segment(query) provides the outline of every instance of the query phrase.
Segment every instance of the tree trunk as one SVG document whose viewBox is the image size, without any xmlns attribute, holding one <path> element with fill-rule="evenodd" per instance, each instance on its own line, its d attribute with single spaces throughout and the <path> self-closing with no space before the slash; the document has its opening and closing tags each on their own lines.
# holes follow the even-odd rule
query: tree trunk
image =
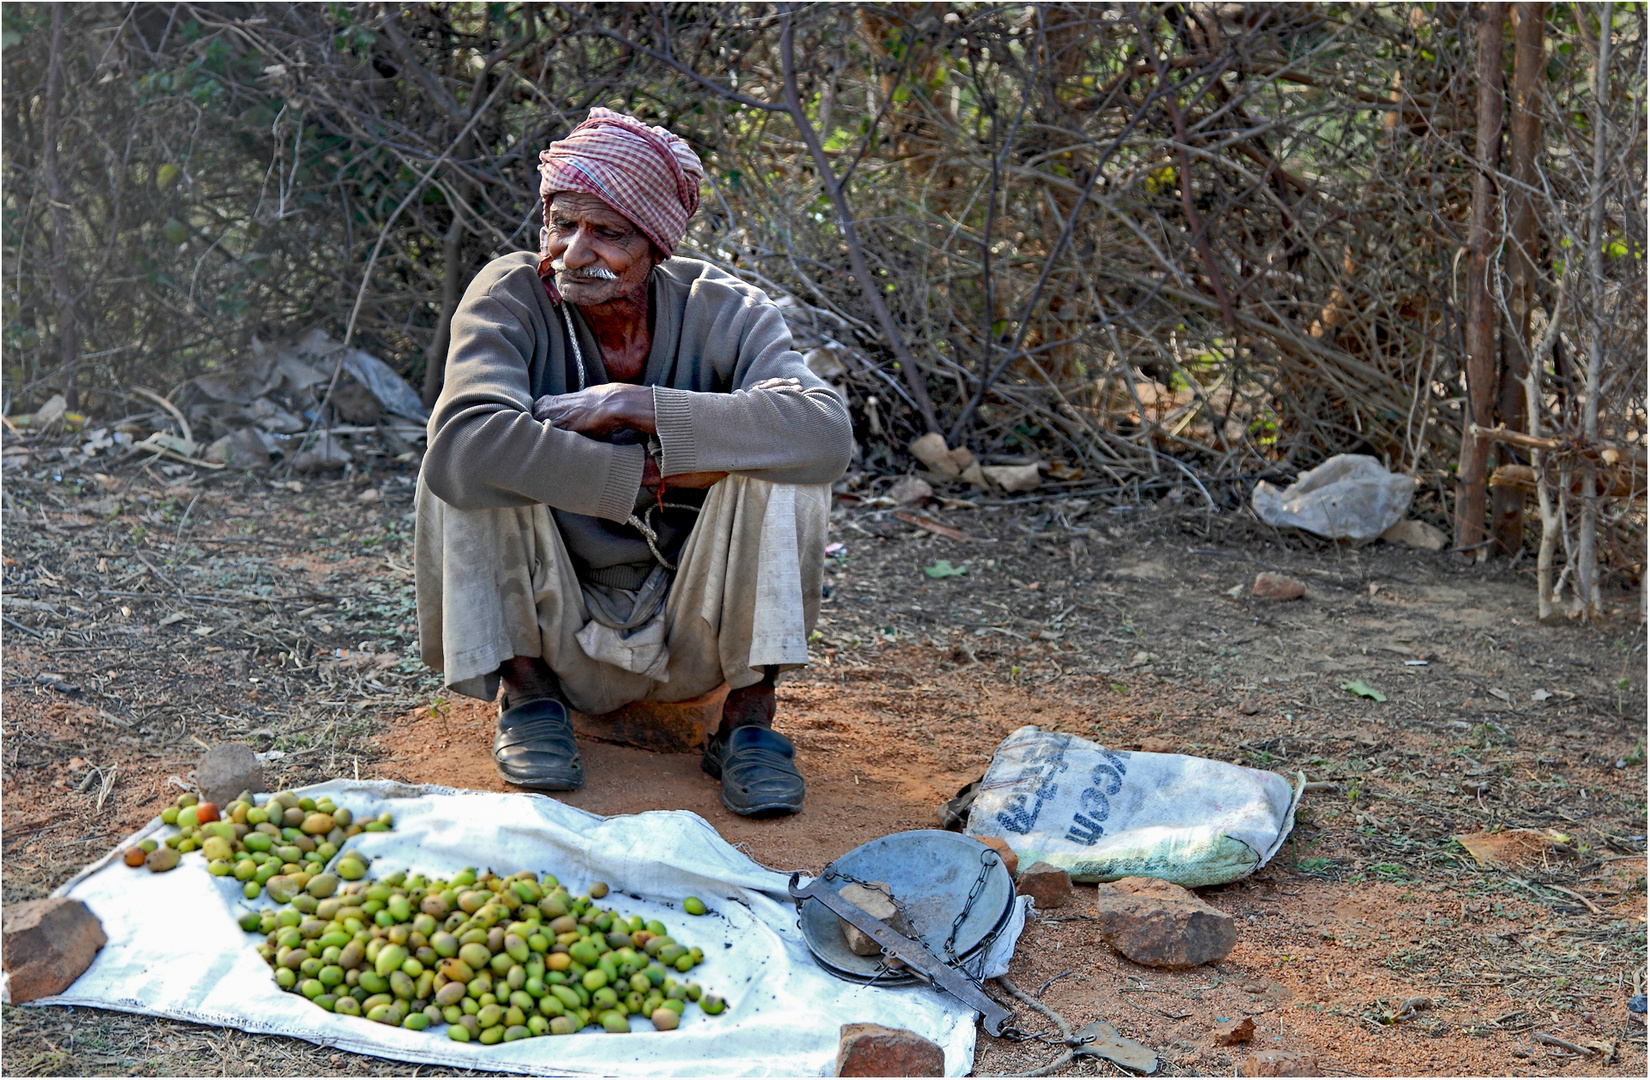
<svg viewBox="0 0 1650 1080">
<path fill-rule="evenodd" d="M 1508 298 L 1512 321 L 1509 347 L 1504 347 L 1497 420 L 1511 430 L 1525 429 L 1524 382 L 1527 364 L 1542 364 L 1544 359 L 1532 354 L 1531 319 L 1539 280 L 1535 197 L 1531 191 L 1538 183 L 1537 161 L 1540 145 L 1540 94 L 1545 81 L 1544 25 L 1545 3 L 1525 2 L 1513 4 L 1515 55 L 1508 170 L 1516 184 L 1509 197 L 1510 241 L 1506 257 L 1512 283 Z M 1494 488 L 1492 512 L 1496 541 L 1510 555 L 1520 550 L 1523 542 L 1525 502 L 1524 493 L 1510 487 Z M 1516 453 L 1504 443 L 1497 448 L 1499 464 L 1516 464 Z"/>
<path fill-rule="evenodd" d="M 1589 338 L 1583 413 L 1583 438 L 1590 445 L 1596 445 L 1599 432 L 1600 395 L 1608 295 L 1602 261 L 1605 232 L 1604 216 L 1606 180 L 1609 64 L 1611 50 L 1613 3 L 1607 2 L 1601 8 L 1593 86 L 1594 103 L 1592 122 L 1593 154 L 1586 266 L 1593 309 L 1593 324 Z M 1597 470 L 1592 458 L 1585 458 L 1582 466 L 1576 571 L 1576 591 L 1583 619 L 1591 620 L 1602 614 L 1601 594 L 1596 545 L 1598 499 Z"/>
<path fill-rule="evenodd" d="M 1505 3 L 1480 4 L 1477 59 L 1478 95 L 1476 126 L 1476 168 L 1468 239 L 1465 362 L 1467 389 L 1458 471 L 1455 537 L 1457 549 L 1472 549 L 1482 543 L 1487 505 L 1485 476 L 1489 445 L 1471 435 L 1471 424 L 1492 426 L 1491 414 L 1497 388 L 1496 367 L 1496 313 L 1487 282 L 1497 196 L 1494 173 L 1498 166 L 1503 107 L 1502 48 Z"/>
<path fill-rule="evenodd" d="M 75 298 L 69 279 L 68 226 L 67 209 L 58 166 L 58 146 L 60 122 L 60 101 L 63 85 L 63 41 L 64 3 L 52 4 L 51 39 L 43 131 L 43 178 L 51 207 L 52 227 L 52 281 L 58 300 L 58 348 L 60 369 L 65 380 L 65 398 L 69 409 L 78 409 L 77 373 L 74 366 L 78 353 Z"/>
</svg>

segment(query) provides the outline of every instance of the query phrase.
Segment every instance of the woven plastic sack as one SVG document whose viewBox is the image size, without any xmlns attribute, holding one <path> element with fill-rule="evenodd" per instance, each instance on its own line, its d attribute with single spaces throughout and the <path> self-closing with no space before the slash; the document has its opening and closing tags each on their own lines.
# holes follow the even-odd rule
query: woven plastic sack
<svg viewBox="0 0 1650 1080">
<path fill-rule="evenodd" d="M 1067 870 L 1075 881 L 1098 882 L 1133 876 L 1160 878 L 1189 888 L 1219 884 L 1243 878 L 1268 863 L 1293 827 L 1295 805 L 1305 782 L 1302 776 L 1297 787 L 1276 773 L 1183 755 L 1114 751 L 1086 739 L 1025 726 L 1011 733 L 998 747 L 975 797 L 965 831 L 970 835 L 1002 837 L 1015 852 L 1022 867 L 1038 860 Z"/>
<path fill-rule="evenodd" d="M 1372 540 L 1403 518 L 1413 498 L 1415 481 L 1407 475 L 1390 473 L 1373 456 L 1344 454 L 1331 457 L 1316 468 L 1303 473 L 1287 489 L 1279 489 L 1263 480 L 1256 483 L 1252 496 L 1252 507 L 1262 521 L 1275 527 L 1296 527 L 1330 539 Z"/>
</svg>

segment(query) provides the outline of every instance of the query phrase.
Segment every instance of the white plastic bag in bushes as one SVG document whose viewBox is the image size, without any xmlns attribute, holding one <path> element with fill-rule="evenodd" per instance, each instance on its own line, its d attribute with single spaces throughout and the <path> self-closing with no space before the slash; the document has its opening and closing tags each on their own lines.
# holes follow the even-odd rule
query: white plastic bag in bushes
<svg viewBox="0 0 1650 1080">
<path fill-rule="evenodd" d="M 966 830 L 969 835 L 1002 837 L 1015 852 L 1022 867 L 1039 860 L 1067 870 L 1074 880 L 1093 882 L 1136 876 L 1159 878 L 1188 887 L 1210 886 L 1239 879 L 1266 865 L 1292 829 L 1295 805 L 1301 790 L 1276 773 L 1183 755 L 1114 751 L 1086 739 L 1025 726 L 1012 733 L 999 745 L 973 802 Z"/>
<path fill-rule="evenodd" d="M 1403 518 L 1413 498 L 1415 481 L 1407 475 L 1389 473 L 1373 456 L 1344 454 L 1333 456 L 1317 467 L 1301 474 L 1291 486 L 1281 490 L 1265 481 L 1256 482 L 1251 504 L 1262 521 L 1276 527 L 1297 527 L 1329 539 L 1372 540 Z"/>
</svg>

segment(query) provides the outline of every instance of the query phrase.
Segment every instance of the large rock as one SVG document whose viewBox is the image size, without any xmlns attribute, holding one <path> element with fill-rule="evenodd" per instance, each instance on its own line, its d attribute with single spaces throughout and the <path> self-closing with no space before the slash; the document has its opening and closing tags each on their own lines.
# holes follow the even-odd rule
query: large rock
<svg viewBox="0 0 1650 1080">
<path fill-rule="evenodd" d="M 243 792 L 249 791 L 255 794 L 266 790 L 262 766 L 252 749 L 243 743 L 225 742 L 211 747 L 197 764 L 197 782 L 202 798 L 221 807 L 226 805 Z"/>
<path fill-rule="evenodd" d="M 853 882 L 838 891 L 841 897 L 903 935 L 911 936 L 911 928 L 903 910 L 887 891 L 886 883 L 872 882 L 870 888 Z M 881 955 L 881 947 L 871 936 L 845 920 L 838 918 L 842 932 L 851 952 L 861 956 Z"/>
<path fill-rule="evenodd" d="M 1252 597 L 1277 601 L 1290 601 L 1300 599 L 1305 593 L 1305 584 L 1294 577 L 1271 572 L 1262 572 L 1257 575 L 1252 588 Z"/>
<path fill-rule="evenodd" d="M 84 972 L 107 939 L 96 917 L 81 901 L 60 897 L 28 901 L 4 908 L 0 926 L 4 970 L 8 977 L 10 999 L 14 1004 L 62 993 Z"/>
<path fill-rule="evenodd" d="M 836 1075 L 842 1077 L 935 1076 L 945 1076 L 944 1051 L 940 1046 L 908 1030 L 890 1028 L 875 1024 L 862 1023 L 841 1025 Z"/>
<path fill-rule="evenodd" d="M 1317 1077 L 1322 1075 L 1315 1057 L 1310 1054 L 1283 1049 L 1259 1050 L 1240 1063 L 1239 1074 L 1245 1077 Z"/>
<path fill-rule="evenodd" d="M 676 702 L 634 702 L 607 714 L 588 715 L 574 711 L 570 716 L 576 734 L 611 742 L 633 746 L 658 753 L 698 753 L 710 732 L 714 733 L 721 725 L 723 705 L 728 691 L 724 684 L 696 697 Z"/>
<path fill-rule="evenodd" d="M 1179 885 L 1152 878 L 1131 877 L 1099 885 L 1097 903 L 1100 937 L 1129 959 L 1147 966 L 1167 968 L 1192 967 L 1222 959 L 1233 949 L 1238 935 L 1233 918 L 1207 904 Z"/>
<path fill-rule="evenodd" d="M 1019 873 L 1016 883 L 1017 894 L 1032 897 L 1037 910 L 1045 910 L 1063 906 L 1069 901 L 1072 891 L 1071 879 L 1068 871 L 1039 860 Z"/>
</svg>

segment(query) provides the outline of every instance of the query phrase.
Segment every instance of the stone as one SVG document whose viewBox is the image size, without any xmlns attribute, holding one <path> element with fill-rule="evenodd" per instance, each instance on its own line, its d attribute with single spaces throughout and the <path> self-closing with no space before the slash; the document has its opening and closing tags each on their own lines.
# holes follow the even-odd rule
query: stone
<svg viewBox="0 0 1650 1080">
<path fill-rule="evenodd" d="M 245 427 L 227 434 L 208 445 L 202 455 L 204 460 L 217 464 L 223 464 L 233 469 L 266 469 L 269 465 L 272 448 L 267 436 L 256 427 Z"/>
<path fill-rule="evenodd" d="M 11 1002 L 18 1004 L 63 992 L 84 972 L 107 939 L 97 919 L 82 901 L 61 897 L 22 902 L 5 908 L 0 923 L 0 942 Z"/>
<path fill-rule="evenodd" d="M 1223 959 L 1233 948 L 1237 939 L 1236 925 L 1232 917 L 1212 907 L 1179 885 L 1153 878 L 1129 877 L 1098 886 L 1097 905 L 1100 937 L 1128 959 L 1146 966 L 1165 968 L 1193 967 Z"/>
<path fill-rule="evenodd" d="M 1255 1024 L 1250 1017 L 1223 1020 L 1217 1023 L 1212 1033 L 1214 1045 L 1228 1046 L 1251 1042 L 1255 1032 Z"/>
<path fill-rule="evenodd" d="M 577 734 L 610 742 L 633 746 L 659 753 L 680 753 L 699 752 L 709 734 L 715 732 L 721 724 L 722 708 L 728 690 L 725 684 L 703 694 L 680 702 L 634 702 L 607 714 L 588 715 L 575 711 L 571 713 L 572 726 Z"/>
<path fill-rule="evenodd" d="M 1448 538 L 1444 532 L 1426 522 L 1411 519 L 1399 521 L 1380 534 L 1380 539 L 1390 544 L 1435 552 L 1443 551 L 1448 545 Z"/>
<path fill-rule="evenodd" d="M 363 504 L 372 504 L 381 501 L 382 495 L 378 489 L 369 487 L 356 495 L 356 502 Z"/>
<path fill-rule="evenodd" d="M 382 405 L 369 389 L 350 377 L 344 377 L 334 389 L 329 403 L 346 423 L 360 425 L 375 424 L 382 416 Z"/>
<path fill-rule="evenodd" d="M 293 470 L 302 473 L 322 472 L 344 468 L 354 459 L 342 442 L 332 437 L 330 433 L 324 435 L 313 444 L 311 448 L 298 453 L 293 460 Z"/>
<path fill-rule="evenodd" d="M 1314 1055 L 1285 1049 L 1270 1049 L 1253 1053 L 1239 1065 L 1239 1075 L 1247 1077 L 1317 1077 L 1322 1075 Z"/>
<path fill-rule="evenodd" d="M 222 807 L 233 801 L 242 791 L 261 792 L 266 790 L 263 768 L 250 746 L 235 742 L 224 742 L 211 747 L 197 764 L 197 785 L 203 800 L 212 802 Z"/>
<path fill-rule="evenodd" d="M 1020 872 L 1016 881 L 1016 892 L 1020 895 L 1031 896 L 1038 910 L 1062 907 L 1069 901 L 1073 889 L 1069 872 L 1064 869 L 1039 861 Z"/>
<path fill-rule="evenodd" d="M 1037 488 L 1041 482 L 1040 474 L 1037 464 L 1023 465 L 987 466 L 981 467 L 984 475 L 1007 492 L 1025 492 Z"/>
<path fill-rule="evenodd" d="M 840 1030 L 836 1075 L 842 1077 L 935 1076 L 945 1076 L 945 1057 L 942 1047 L 908 1030 L 884 1027 L 875 1023 L 843 1024 Z"/>
<path fill-rule="evenodd" d="M 912 441 L 908 446 L 910 453 L 931 471 L 946 476 L 956 476 L 961 472 L 961 468 L 953 459 L 943 436 L 934 432 L 929 432 Z"/>
<path fill-rule="evenodd" d="M 911 928 L 903 910 L 887 891 L 886 882 L 872 882 L 870 888 L 853 882 L 839 890 L 839 895 L 896 931 L 911 937 Z M 847 921 L 839 918 L 843 935 L 851 951 L 860 956 L 881 955 L 881 946 L 869 935 Z"/>
<path fill-rule="evenodd" d="M 1169 739 L 1156 736 L 1146 736 L 1141 739 L 1139 745 L 1140 751 L 1148 753 L 1173 753 L 1175 744 Z"/>
<path fill-rule="evenodd" d="M 1293 601 L 1301 598 L 1305 592 L 1305 584 L 1297 579 L 1284 575 L 1271 572 L 1261 572 L 1256 577 L 1251 593 L 1254 598 L 1278 601 Z"/>
<path fill-rule="evenodd" d="M 1260 710 L 1260 704 L 1257 698 L 1251 695 L 1241 700 L 1237 706 L 1237 710 L 1244 715 L 1256 715 Z"/>
<path fill-rule="evenodd" d="M 1011 876 L 1016 876 L 1018 867 L 1018 858 L 1006 841 L 1000 837 L 988 836 L 978 836 L 973 838 L 997 851 L 1002 858 L 1005 866 Z"/>
<path fill-rule="evenodd" d="M 926 481 L 914 476 L 903 476 L 888 489 L 887 495 L 899 505 L 911 505 L 923 502 L 933 496 L 933 489 Z"/>
</svg>

